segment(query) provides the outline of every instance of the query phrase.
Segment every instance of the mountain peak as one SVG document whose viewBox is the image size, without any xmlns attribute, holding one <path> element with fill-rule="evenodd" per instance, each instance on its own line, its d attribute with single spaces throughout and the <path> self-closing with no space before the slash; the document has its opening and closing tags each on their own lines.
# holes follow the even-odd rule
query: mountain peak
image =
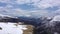
<svg viewBox="0 0 60 34">
<path fill-rule="evenodd" d="M 52 21 L 60 21 L 60 15 L 58 15 L 54 17 Z"/>
</svg>

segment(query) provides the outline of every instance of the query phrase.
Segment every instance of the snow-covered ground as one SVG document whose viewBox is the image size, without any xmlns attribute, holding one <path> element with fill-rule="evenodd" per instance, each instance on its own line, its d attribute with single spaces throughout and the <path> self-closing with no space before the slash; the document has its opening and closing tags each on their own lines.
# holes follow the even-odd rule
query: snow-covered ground
<svg viewBox="0 0 60 34">
<path fill-rule="evenodd" d="M 13 25 L 17 23 L 4 23 L 0 22 L 0 26 L 2 29 L 1 31 L 0 29 L 0 34 L 23 34 L 23 30 L 28 28 L 25 27 L 27 26 L 25 25 L 19 25 L 17 26 Z"/>
<path fill-rule="evenodd" d="M 53 16 L 55 17 L 51 20 L 54 21 L 60 21 L 60 15 L 56 15 L 58 16 Z"/>
</svg>

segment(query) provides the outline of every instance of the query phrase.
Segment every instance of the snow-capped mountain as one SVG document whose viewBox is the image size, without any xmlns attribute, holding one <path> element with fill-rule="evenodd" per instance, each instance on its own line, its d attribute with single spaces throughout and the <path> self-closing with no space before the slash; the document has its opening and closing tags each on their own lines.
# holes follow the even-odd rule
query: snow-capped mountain
<svg viewBox="0 0 60 34">
<path fill-rule="evenodd" d="M 0 22 L 17 22 L 18 18 L 16 17 L 11 16 L 7 15 L 0 14 Z"/>
<path fill-rule="evenodd" d="M 60 15 L 58 15 L 54 17 L 52 21 L 60 21 Z"/>
<path fill-rule="evenodd" d="M 51 17 L 40 17 L 40 18 L 32 18 L 32 17 L 18 17 L 18 20 L 16 18 L 12 18 L 12 16 L 8 16 L 8 15 L 2 15 L 2 14 L 0 14 L 0 17 L 8 18 L 7 20 L 10 22 L 13 22 L 16 21 L 17 22 L 17 21 L 24 22 L 24 24 L 31 24 L 31 25 L 34 25 L 36 28 L 37 29 L 37 33 L 40 33 L 41 34 L 40 32 L 44 33 L 44 34 L 48 32 L 42 32 L 43 31 L 46 30 L 47 27 L 48 29 L 51 28 L 53 32 L 50 33 L 55 33 L 53 30 L 55 30 L 56 32 L 59 32 L 59 30 L 57 30 L 57 27 L 59 28 L 58 26 L 59 26 L 60 23 L 60 15 L 58 15 L 51 18 Z M 57 27 L 55 27 L 56 25 Z M 56 28 L 56 31 L 55 28 Z M 8 17 L 9 17 L 9 18 Z M 4 20 L 4 19 L 3 19 Z M 51 27 L 52 26 L 52 27 Z M 54 29 L 53 29 L 54 28 Z M 51 31 L 51 30 L 50 30 Z"/>
<path fill-rule="evenodd" d="M 47 23 L 49 28 L 51 28 L 49 30 L 51 34 L 56 34 L 54 33 L 60 34 L 59 31 L 60 33 L 60 15 L 57 15 L 51 18 L 53 19 Z"/>
</svg>

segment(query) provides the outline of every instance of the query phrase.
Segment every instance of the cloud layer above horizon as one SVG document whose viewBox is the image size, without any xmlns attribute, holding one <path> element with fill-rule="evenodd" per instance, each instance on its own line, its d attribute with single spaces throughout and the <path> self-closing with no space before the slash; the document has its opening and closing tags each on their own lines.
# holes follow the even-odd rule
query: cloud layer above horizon
<svg viewBox="0 0 60 34">
<path fill-rule="evenodd" d="M 13 16 L 27 16 L 28 17 L 32 16 L 33 17 L 34 16 L 35 17 L 39 16 L 37 17 L 42 16 L 51 16 L 60 15 L 60 0 L 0 0 L 0 14 L 8 15 Z"/>
</svg>

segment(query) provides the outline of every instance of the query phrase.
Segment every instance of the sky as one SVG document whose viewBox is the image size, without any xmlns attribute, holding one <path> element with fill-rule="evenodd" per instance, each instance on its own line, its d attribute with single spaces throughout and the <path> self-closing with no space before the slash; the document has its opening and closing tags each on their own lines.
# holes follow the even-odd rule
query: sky
<svg viewBox="0 0 60 34">
<path fill-rule="evenodd" d="M 60 0 L 0 0 L 0 14 L 12 16 L 20 16 L 33 17 L 46 16 L 53 16 L 60 15 Z"/>
</svg>

